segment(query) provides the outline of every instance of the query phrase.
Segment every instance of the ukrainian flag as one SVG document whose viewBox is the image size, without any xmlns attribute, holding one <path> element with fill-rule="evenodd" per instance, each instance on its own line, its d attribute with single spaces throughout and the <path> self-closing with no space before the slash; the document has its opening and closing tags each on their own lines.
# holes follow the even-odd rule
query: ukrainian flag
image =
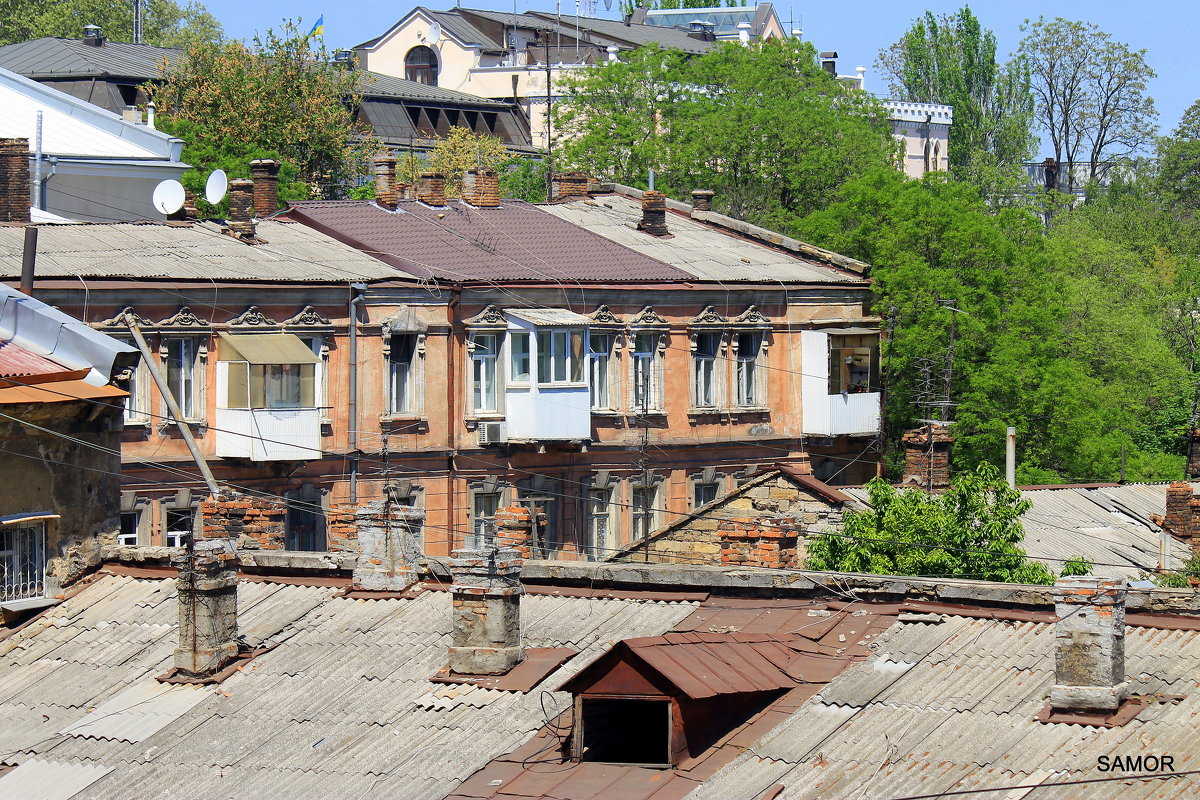
<svg viewBox="0 0 1200 800">
<path fill-rule="evenodd" d="M 317 20 L 312 29 L 309 33 L 307 37 L 318 36 L 323 36 L 324 32 L 323 13 Z"/>
</svg>

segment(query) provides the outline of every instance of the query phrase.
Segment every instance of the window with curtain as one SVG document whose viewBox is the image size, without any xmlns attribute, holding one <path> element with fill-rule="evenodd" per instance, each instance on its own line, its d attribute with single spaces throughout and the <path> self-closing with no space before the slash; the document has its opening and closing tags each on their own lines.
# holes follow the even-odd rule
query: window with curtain
<svg viewBox="0 0 1200 800">
<path fill-rule="evenodd" d="M 736 373 L 735 377 L 736 389 L 736 405 L 743 407 L 759 407 L 765 405 L 760 386 L 759 359 L 762 348 L 763 334 L 759 332 L 739 332 L 737 338 Z"/>
<path fill-rule="evenodd" d="M 472 363 L 472 408 L 474 412 L 494 412 L 498 409 L 497 361 L 500 338 L 497 334 L 476 334 L 472 339 L 473 347 L 471 355 Z"/>
<path fill-rule="evenodd" d="M 693 405 L 698 408 L 711 408 L 717 406 L 718 402 L 716 361 L 721 342 L 721 333 L 696 333 L 693 355 Z"/>
<path fill-rule="evenodd" d="M 592 409 L 606 410 L 612 407 L 609 389 L 609 374 L 613 336 L 605 334 L 591 334 L 589 338 L 589 376 L 590 404 Z"/>
<path fill-rule="evenodd" d="M 587 545 L 594 559 L 601 560 L 607 558 L 613 546 L 611 540 L 611 500 L 612 492 L 611 488 L 590 488 L 587 494 L 587 522 L 588 540 Z"/>
<path fill-rule="evenodd" d="M 632 369 L 633 389 L 633 410 L 637 412 L 658 411 L 662 406 L 660 398 L 659 334 L 651 333 L 636 333 L 633 337 Z"/>
<path fill-rule="evenodd" d="M 481 549 L 492 546 L 495 535 L 495 517 L 500 507 L 501 497 L 500 492 L 475 492 L 473 496 L 472 511 L 472 535 L 468 547 L 474 549 Z"/>
<path fill-rule="evenodd" d="M 184 419 L 197 419 L 202 412 L 199 408 L 197 367 L 198 341 L 195 337 L 165 339 L 166 383 L 175 400 Z"/>
<path fill-rule="evenodd" d="M 394 414 L 408 413 L 414 410 L 413 361 L 417 337 L 413 334 L 395 334 L 390 337 L 389 360 L 389 413 Z"/>
<path fill-rule="evenodd" d="M 584 331 L 577 329 L 550 329 L 537 331 L 537 378 L 539 384 L 581 383 L 583 379 L 584 341 Z"/>
</svg>

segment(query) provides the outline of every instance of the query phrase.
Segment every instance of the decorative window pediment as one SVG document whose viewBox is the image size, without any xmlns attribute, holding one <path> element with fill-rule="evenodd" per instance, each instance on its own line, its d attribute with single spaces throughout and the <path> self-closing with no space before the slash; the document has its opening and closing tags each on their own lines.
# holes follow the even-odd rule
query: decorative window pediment
<svg viewBox="0 0 1200 800">
<path fill-rule="evenodd" d="M 155 327 L 154 323 L 142 317 L 131 307 L 127 306 L 112 318 L 98 323 L 97 327 L 102 328 L 127 329 L 131 324 L 139 328 L 151 328 Z"/>
<path fill-rule="evenodd" d="M 210 328 L 210 323 L 196 316 L 187 305 L 180 308 L 176 314 L 157 323 L 154 327 L 162 329 Z"/>
<path fill-rule="evenodd" d="M 620 317 L 612 313 L 607 305 L 601 305 L 589 316 L 591 329 L 624 329 L 624 323 Z"/>
<path fill-rule="evenodd" d="M 298 314 L 284 321 L 283 325 L 289 327 L 299 327 L 317 329 L 332 329 L 332 324 L 331 320 L 323 317 L 317 313 L 313 306 L 307 304 Z"/>
<path fill-rule="evenodd" d="M 664 318 L 655 312 L 652 306 L 647 306 L 629 320 L 629 327 L 632 329 L 665 329 L 669 327 L 669 322 Z"/>
<path fill-rule="evenodd" d="M 507 328 L 507 322 L 501 310 L 494 305 L 488 305 L 485 309 L 473 317 L 464 320 L 464 325 L 469 329 L 475 330 L 486 329 L 494 329 L 503 330 Z"/>
<path fill-rule="evenodd" d="M 278 323 L 274 320 L 266 316 L 255 304 L 246 309 L 243 313 L 232 319 L 227 323 L 230 327 L 277 327 Z"/>
<path fill-rule="evenodd" d="M 755 305 L 751 305 L 743 313 L 729 321 L 729 327 L 743 329 L 769 329 L 771 326 L 771 320 L 759 311 Z"/>
<path fill-rule="evenodd" d="M 689 321 L 688 325 L 693 328 L 714 327 L 728 327 L 730 322 L 727 318 L 715 311 L 714 306 L 707 306 L 701 313 Z"/>
</svg>

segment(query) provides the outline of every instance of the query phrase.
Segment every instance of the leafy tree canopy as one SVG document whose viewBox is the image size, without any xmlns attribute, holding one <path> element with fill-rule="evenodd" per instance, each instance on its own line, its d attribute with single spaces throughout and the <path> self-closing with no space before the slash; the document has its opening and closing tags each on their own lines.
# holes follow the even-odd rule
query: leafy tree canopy
<svg viewBox="0 0 1200 800">
<path fill-rule="evenodd" d="M 84 26 L 93 24 L 100 26 L 105 36 L 112 41 L 133 42 L 133 3 L 107 0 L 0 0 L 0 46 L 42 37 L 82 38 Z M 143 43 L 168 47 L 179 47 L 195 41 L 216 42 L 223 38 L 222 26 L 200 1 L 190 0 L 184 4 L 171 0 L 146 0 L 143 4 Z"/>
<path fill-rule="evenodd" d="M 1200 101 L 1196 101 L 1186 110 L 1178 127 L 1171 136 L 1159 139 L 1157 150 L 1159 172 L 1158 177 L 1158 187 L 1166 202 L 1193 212 L 1200 209 Z"/>
<path fill-rule="evenodd" d="M 204 174 L 233 157 L 241 158 L 247 153 L 276 152 L 287 165 L 308 196 L 339 196 L 366 174 L 366 158 L 379 151 L 380 144 L 356 121 L 352 110 L 362 100 L 357 89 L 360 72 L 333 64 L 323 46 L 299 32 L 296 23 L 287 22 L 280 33 L 269 30 L 247 46 L 239 42 L 193 42 L 187 45 L 185 58 L 167 68 L 165 82 L 146 87 L 159 109 L 163 129 L 186 137 L 184 159 Z"/>
<path fill-rule="evenodd" d="M 1037 584 L 1053 584 L 1056 575 L 1040 562 L 1030 560 L 1019 545 L 1025 536 L 1019 517 L 1032 505 L 1017 491 L 1006 486 L 995 467 L 985 463 L 973 471 L 958 474 L 945 494 L 931 494 L 915 489 L 898 489 L 878 478 L 868 484 L 870 509 L 845 513 L 842 532 L 823 535 L 810 541 L 806 566 L 811 569 L 902 575 L 917 575 Z M 1087 574 L 1092 565 L 1077 558 L 1064 565 L 1064 574 Z"/>
<path fill-rule="evenodd" d="M 449 197 L 460 197 L 465 172 L 473 168 L 487 168 L 499 170 L 509 161 L 511 155 L 500 138 L 486 134 L 478 134 L 465 127 L 453 126 L 447 135 L 439 138 L 427 157 L 427 169 L 443 173 L 446 177 L 446 192 Z M 412 185 L 419 176 L 411 175 L 408 182 Z M 401 165 L 409 163 L 401 159 Z"/>
<path fill-rule="evenodd" d="M 647 186 L 649 170 L 656 172 L 656 188 L 680 197 L 697 188 L 715 190 L 719 208 L 736 216 L 783 230 L 791 229 L 796 219 L 825 205 L 844 182 L 875 167 L 893 167 L 898 151 L 881 103 L 865 93 L 848 90 L 817 66 L 815 50 L 806 42 L 772 40 L 744 46 L 730 42 L 689 60 L 682 53 L 652 46 L 636 49 L 625 62 L 610 62 L 569 76 L 563 83 L 570 100 L 555 107 L 555 118 L 562 137 L 555 164 L 582 169 L 591 174 L 635 186 Z"/>
<path fill-rule="evenodd" d="M 1034 108 L 1029 69 L 1021 56 L 1002 66 L 996 62 L 996 38 L 992 31 L 985 28 L 966 6 L 954 14 L 937 16 L 928 10 L 895 44 L 881 52 L 876 64 L 890 81 L 893 98 L 907 101 L 953 105 L 954 120 L 949 132 L 948 153 L 951 173 L 956 179 L 972 181 L 987 190 L 999 183 L 1012 184 L 1017 168 L 1031 156 L 1035 139 L 1031 132 Z"/>
</svg>

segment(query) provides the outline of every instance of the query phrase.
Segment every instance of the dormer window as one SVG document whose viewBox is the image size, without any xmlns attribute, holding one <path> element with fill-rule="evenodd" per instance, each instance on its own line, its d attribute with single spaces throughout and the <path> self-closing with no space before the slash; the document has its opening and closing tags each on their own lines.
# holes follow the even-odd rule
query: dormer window
<svg viewBox="0 0 1200 800">
<path fill-rule="evenodd" d="M 438 63 L 437 55 L 434 50 L 424 45 L 420 45 L 410 49 L 405 57 L 405 76 L 408 80 L 432 86 L 437 85 Z"/>
</svg>

